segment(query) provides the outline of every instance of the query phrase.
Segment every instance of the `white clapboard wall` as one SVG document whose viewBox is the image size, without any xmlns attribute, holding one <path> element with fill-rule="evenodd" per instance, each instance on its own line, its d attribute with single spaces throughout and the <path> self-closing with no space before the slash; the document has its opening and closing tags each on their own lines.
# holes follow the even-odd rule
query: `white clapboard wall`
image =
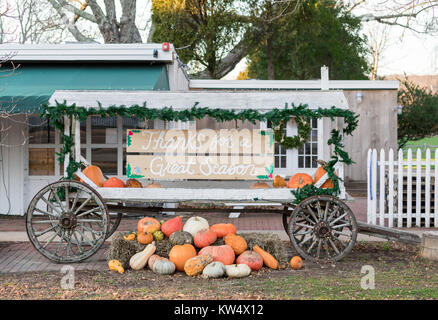
<svg viewBox="0 0 438 320">
<path fill-rule="evenodd" d="M 434 150 L 426 149 L 425 157 L 419 149 L 409 149 L 404 157 L 402 150 L 396 151 L 392 149 L 387 151 L 383 150 L 369 149 L 367 157 L 367 222 L 376 225 L 392 227 L 438 227 L 438 148 Z"/>
</svg>

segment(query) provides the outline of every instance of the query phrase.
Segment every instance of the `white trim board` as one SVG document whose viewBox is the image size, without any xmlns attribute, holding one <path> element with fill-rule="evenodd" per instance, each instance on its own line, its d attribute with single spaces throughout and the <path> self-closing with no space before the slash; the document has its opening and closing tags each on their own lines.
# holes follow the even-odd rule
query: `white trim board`
<svg viewBox="0 0 438 320">
<path fill-rule="evenodd" d="M 287 89 L 291 90 L 295 89 L 308 90 L 316 90 L 325 89 L 321 80 L 190 80 L 189 85 L 190 89 L 273 89 Z M 398 90 L 399 86 L 399 81 L 395 80 L 328 80 L 326 84 L 329 87 L 326 89 L 347 90 L 386 90 Z"/>
<path fill-rule="evenodd" d="M 58 102 L 61 103 L 65 101 L 69 104 L 74 104 L 88 108 L 92 107 L 97 108 L 100 104 L 104 108 L 114 105 L 118 106 L 121 105 L 129 106 L 136 105 L 142 105 L 146 102 L 147 107 L 152 108 L 158 108 L 171 107 L 176 110 L 182 110 L 190 108 L 198 102 L 198 107 L 205 107 L 223 109 L 231 109 L 240 110 L 247 109 L 270 110 L 277 108 L 284 108 L 286 102 L 290 108 L 292 103 L 296 105 L 305 104 L 314 109 L 319 107 L 324 108 L 329 108 L 333 106 L 343 109 L 348 109 L 347 99 L 342 91 L 268 91 L 264 92 L 256 91 L 243 92 L 229 91 L 183 91 L 163 92 L 151 91 L 89 90 L 56 90 L 49 100 L 49 104 L 54 105 Z"/>
<path fill-rule="evenodd" d="M 0 56 L 8 56 L 13 61 L 121 61 L 150 61 L 170 63 L 173 62 L 175 52 L 171 44 L 169 51 L 162 51 L 162 44 L 108 44 L 86 43 L 72 43 L 68 44 L 0 44 Z M 157 49 L 158 53 L 157 57 L 153 56 L 153 49 Z"/>
</svg>

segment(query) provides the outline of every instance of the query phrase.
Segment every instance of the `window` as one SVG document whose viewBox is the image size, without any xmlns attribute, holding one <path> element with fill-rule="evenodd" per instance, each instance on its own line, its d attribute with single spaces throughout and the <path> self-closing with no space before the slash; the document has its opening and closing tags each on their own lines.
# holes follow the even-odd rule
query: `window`
<svg viewBox="0 0 438 320">
<path fill-rule="evenodd" d="M 274 144 L 274 167 L 277 168 L 286 168 L 287 166 L 287 151 L 285 147 L 280 144 L 276 142 Z M 272 128 L 272 124 L 269 120 L 267 123 L 267 128 Z M 285 127 L 284 131 L 286 135 L 286 128 Z"/>
<path fill-rule="evenodd" d="M 318 158 L 318 119 L 310 119 L 312 129 L 311 132 L 309 141 L 304 144 L 303 146 L 298 149 L 298 168 L 317 168 L 317 164 L 316 162 Z"/>
<path fill-rule="evenodd" d="M 51 176 L 56 175 L 59 170 L 59 167 L 56 162 L 56 155 L 55 153 L 60 151 L 61 147 L 59 140 L 59 136 L 54 127 L 48 124 L 47 120 L 42 119 L 37 115 L 30 115 L 28 118 L 28 163 L 29 175 L 34 176 Z"/>
</svg>

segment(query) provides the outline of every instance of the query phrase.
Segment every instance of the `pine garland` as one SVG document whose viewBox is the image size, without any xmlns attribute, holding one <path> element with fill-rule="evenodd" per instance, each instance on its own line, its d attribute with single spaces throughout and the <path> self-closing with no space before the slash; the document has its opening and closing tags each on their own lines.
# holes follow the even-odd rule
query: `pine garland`
<svg viewBox="0 0 438 320">
<path fill-rule="evenodd" d="M 325 168 L 335 185 L 334 189 L 320 189 L 313 186 L 302 188 L 293 192 L 297 200 L 316 194 L 338 194 L 340 178 L 335 175 L 334 167 L 339 160 L 348 165 L 353 162 L 344 148 L 342 141 L 342 134 L 351 135 L 358 125 L 358 115 L 351 111 L 338 108 L 334 106 L 327 108 L 309 109 L 305 103 L 297 106 L 285 104 L 284 108 L 276 108 L 264 113 L 254 109 L 248 109 L 237 111 L 233 110 L 203 107 L 198 107 L 197 103 L 190 108 L 183 110 L 174 110 L 170 107 L 158 108 L 147 108 L 146 103 L 141 106 L 137 105 L 127 107 L 123 105 L 104 108 L 99 104 L 99 108 L 86 108 L 74 105 L 68 105 L 64 102 L 53 106 L 43 105 L 41 113 L 41 117 L 46 119 L 58 129 L 62 134 L 63 147 L 60 153 L 57 153 L 60 164 L 65 160 L 65 155 L 69 154 L 69 164 L 65 175 L 67 179 L 72 179 L 74 173 L 81 167 L 81 163 L 75 162 L 71 151 L 74 144 L 73 137 L 64 134 L 64 116 L 80 121 L 85 120 L 90 116 L 112 117 L 119 116 L 135 117 L 147 120 L 182 121 L 191 121 L 208 117 L 212 118 L 219 122 L 231 121 L 233 120 L 248 121 L 254 124 L 258 121 L 263 122 L 270 121 L 274 128 L 274 138 L 276 142 L 282 145 L 287 149 L 300 147 L 308 140 L 311 132 L 310 123 L 304 119 L 329 117 L 332 121 L 339 117 L 343 118 L 346 125 L 341 132 L 337 130 L 332 130 L 328 145 L 333 145 L 334 151 L 330 161 Z M 284 125 L 292 116 L 296 119 L 299 134 L 291 138 L 284 135 Z"/>
</svg>

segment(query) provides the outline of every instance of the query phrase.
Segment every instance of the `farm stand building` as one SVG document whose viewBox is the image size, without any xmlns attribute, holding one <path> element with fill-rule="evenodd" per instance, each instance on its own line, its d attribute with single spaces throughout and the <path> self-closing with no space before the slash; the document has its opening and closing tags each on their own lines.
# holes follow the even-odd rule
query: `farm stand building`
<svg viewBox="0 0 438 320">
<path fill-rule="evenodd" d="M 161 44 L 65 44 L 61 45 L 0 45 L 0 55 L 9 56 L 12 63 L 21 66 L 8 76 L 1 78 L 0 105 L 2 111 L 14 113 L 12 117 L 0 119 L 2 128 L 7 129 L 1 132 L 0 177 L 0 214 L 23 214 L 34 194 L 45 185 L 59 179 L 63 174 L 63 166 L 58 163 L 56 154 L 62 147 L 60 134 L 39 117 L 40 105 L 51 100 L 74 102 L 78 99 L 103 102 L 104 96 L 117 105 L 126 104 L 128 92 L 142 92 L 151 91 L 180 92 L 205 93 L 230 93 L 230 98 L 235 92 L 250 93 L 251 101 L 256 101 L 257 93 L 269 95 L 279 107 L 292 103 L 323 104 L 342 104 L 360 115 L 359 125 L 353 137 L 346 137 L 345 144 L 355 163 L 344 171 L 345 180 L 366 180 L 366 153 L 369 148 L 394 148 L 396 144 L 397 116 L 396 112 L 398 81 L 333 81 L 328 79 L 328 70 L 322 69 L 322 79 L 305 81 L 219 80 L 192 80 L 187 77 L 172 45 L 169 51 L 163 51 Z M 81 123 L 82 154 L 88 161 L 101 167 L 106 175 L 124 177 L 126 173 L 126 129 L 139 128 L 165 129 L 170 128 L 239 128 L 243 127 L 256 128 L 269 127 L 269 123 L 256 124 L 233 122 L 217 123 L 210 119 L 203 119 L 188 123 L 164 122 L 160 120 L 148 121 L 132 118 L 115 117 L 109 118 L 90 117 Z M 303 148 L 286 150 L 279 146 L 275 147 L 275 172 L 289 177 L 296 172 L 313 173 L 317 165 L 315 159 L 328 159 L 330 154 L 327 144 L 331 129 L 337 125 L 329 119 L 313 120 L 311 139 Z M 288 134 L 294 135 L 296 131 L 295 121 L 291 120 L 286 129 Z M 2 65 L 3 70 L 10 69 L 10 61 Z M 96 99 L 92 95 L 102 91 L 101 96 Z M 186 101 L 189 108 L 197 101 Z M 221 101 L 210 101 L 213 106 Z M 253 182 L 237 182 L 248 185 Z M 235 182 L 216 182 L 222 184 Z M 84 97 L 88 90 L 90 95 Z"/>
</svg>

